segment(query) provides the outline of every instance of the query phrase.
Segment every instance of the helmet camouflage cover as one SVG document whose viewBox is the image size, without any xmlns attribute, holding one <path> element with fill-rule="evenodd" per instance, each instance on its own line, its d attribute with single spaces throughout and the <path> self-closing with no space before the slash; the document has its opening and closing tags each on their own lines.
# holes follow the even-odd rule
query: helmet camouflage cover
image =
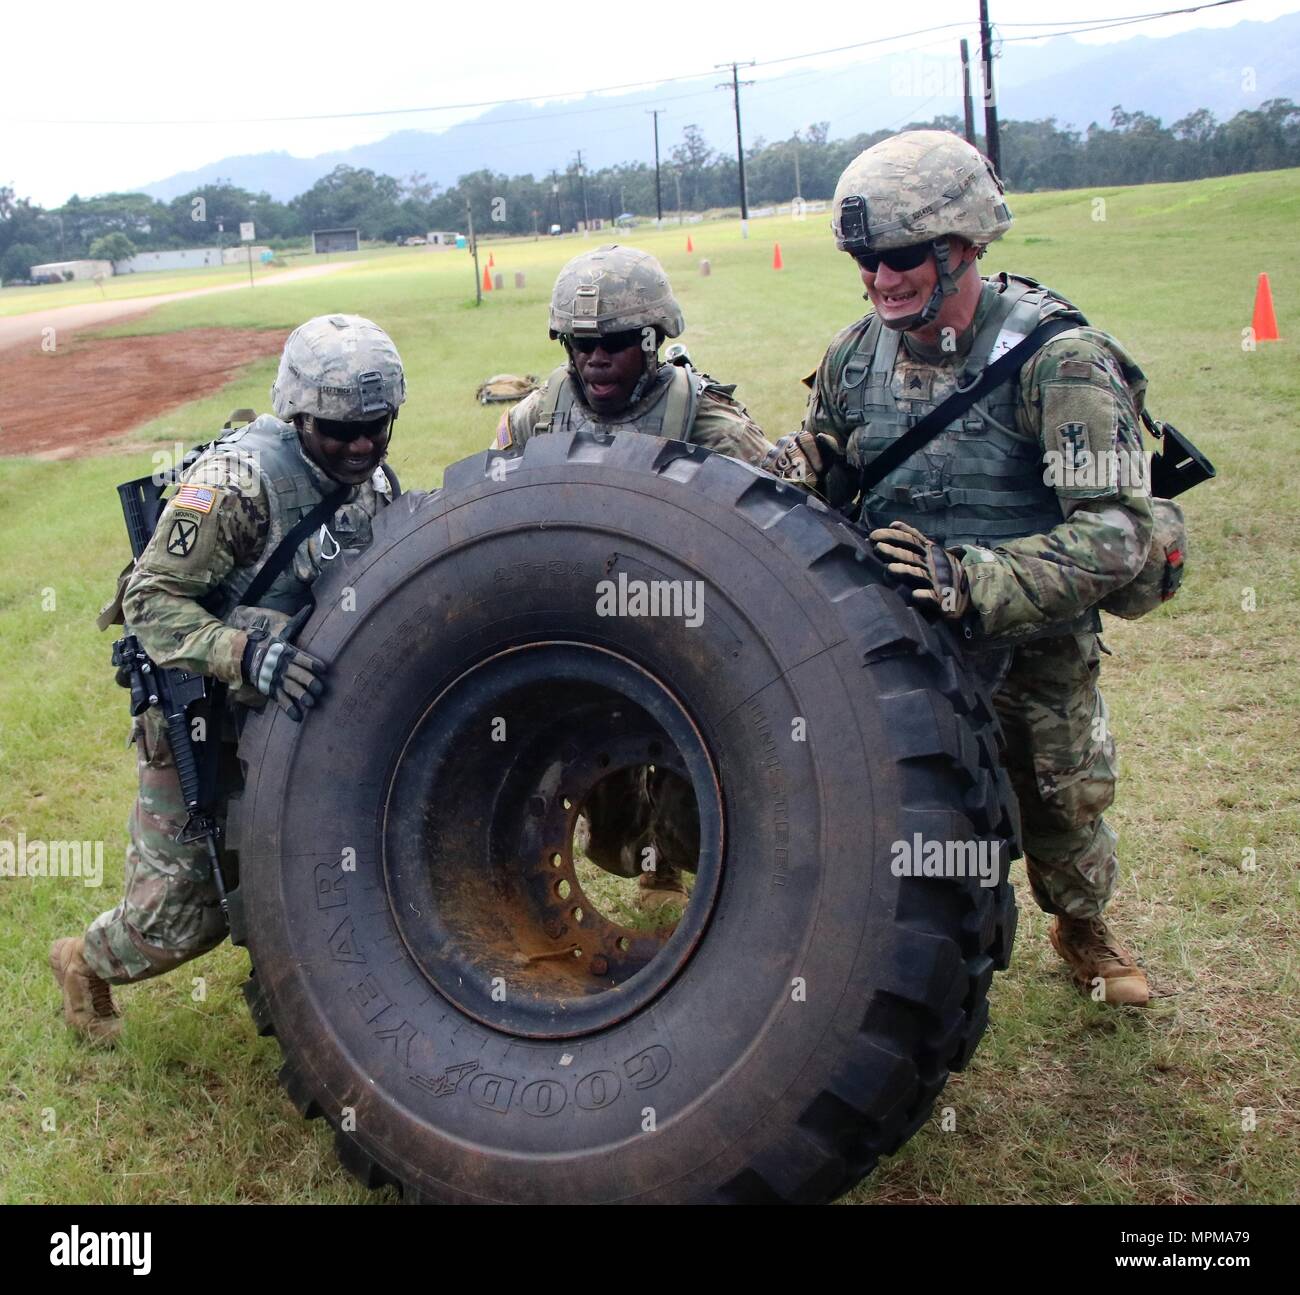
<svg viewBox="0 0 1300 1295">
<path fill-rule="evenodd" d="M 342 422 L 365 421 L 396 412 L 405 399 L 404 371 L 399 354 L 387 333 L 370 320 L 355 315 L 334 314 L 313 318 L 295 329 L 287 339 L 271 394 L 274 416 L 286 422 L 299 413 Z"/>
<path fill-rule="evenodd" d="M 1001 183 L 986 157 L 959 136 L 939 130 L 913 130 L 897 134 L 860 153 L 842 173 L 834 193 L 832 226 L 838 249 L 852 253 L 888 250 L 955 234 L 981 247 L 1002 236 L 1013 222 Z"/>
<path fill-rule="evenodd" d="M 668 337 L 676 337 L 684 330 L 684 319 L 664 269 L 654 256 L 634 248 L 612 244 L 575 256 L 561 270 L 553 289 L 550 311 L 550 332 L 553 339 L 562 335 L 599 336 L 652 325 Z"/>
</svg>

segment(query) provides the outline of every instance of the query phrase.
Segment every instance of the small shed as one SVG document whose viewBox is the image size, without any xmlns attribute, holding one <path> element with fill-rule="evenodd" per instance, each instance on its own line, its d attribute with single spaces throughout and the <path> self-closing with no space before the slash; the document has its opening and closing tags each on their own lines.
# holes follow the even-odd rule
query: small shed
<svg viewBox="0 0 1300 1295">
<path fill-rule="evenodd" d="M 359 250 L 359 228 L 342 228 L 339 229 L 314 230 L 312 235 L 313 241 L 313 251 L 318 254 L 340 252 L 354 252 Z"/>
</svg>

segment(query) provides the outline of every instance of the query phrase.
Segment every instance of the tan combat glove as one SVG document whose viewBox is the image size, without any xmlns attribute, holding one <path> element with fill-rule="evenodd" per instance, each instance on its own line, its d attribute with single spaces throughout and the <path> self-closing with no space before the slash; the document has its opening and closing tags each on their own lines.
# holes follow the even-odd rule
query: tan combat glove
<svg viewBox="0 0 1300 1295">
<path fill-rule="evenodd" d="M 907 523 L 895 520 L 889 527 L 872 531 L 869 536 L 878 556 L 886 562 L 888 571 L 912 583 L 911 595 L 915 602 L 933 604 L 948 620 L 960 620 L 970 606 L 969 588 L 965 574 L 958 557 Z"/>
<path fill-rule="evenodd" d="M 760 465 L 763 470 L 783 479 L 802 485 L 817 486 L 833 461 L 839 457 L 839 448 L 833 437 L 824 433 L 815 435 L 805 429 L 781 437 L 768 451 Z"/>
</svg>

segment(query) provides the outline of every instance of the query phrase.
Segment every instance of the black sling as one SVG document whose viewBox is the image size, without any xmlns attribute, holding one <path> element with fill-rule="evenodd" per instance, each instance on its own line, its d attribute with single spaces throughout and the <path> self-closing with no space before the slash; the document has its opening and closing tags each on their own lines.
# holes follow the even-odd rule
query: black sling
<svg viewBox="0 0 1300 1295">
<path fill-rule="evenodd" d="M 1027 360 L 1048 341 L 1062 332 L 1080 327 L 1079 321 L 1056 318 L 1041 322 L 1029 334 L 987 366 L 971 387 L 953 393 L 878 455 L 861 474 L 861 490 L 867 492 L 919 450 L 984 396 L 1015 375 Z"/>
<path fill-rule="evenodd" d="M 255 606 L 292 559 L 299 545 L 317 526 L 328 522 L 353 487 L 345 485 L 323 499 L 288 532 L 266 562 L 262 566 L 237 605 Z"/>
</svg>

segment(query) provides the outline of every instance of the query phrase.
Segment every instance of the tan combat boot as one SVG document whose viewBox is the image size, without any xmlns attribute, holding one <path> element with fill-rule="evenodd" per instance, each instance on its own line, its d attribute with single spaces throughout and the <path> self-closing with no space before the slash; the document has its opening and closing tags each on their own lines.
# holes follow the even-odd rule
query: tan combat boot
<svg viewBox="0 0 1300 1295">
<path fill-rule="evenodd" d="M 644 912 L 657 912 L 670 906 L 684 912 L 689 900 L 689 896 L 679 871 L 670 865 L 664 865 L 656 870 L 640 873 L 638 880 L 637 906 Z"/>
<path fill-rule="evenodd" d="M 1116 939 L 1100 916 L 1087 919 L 1058 916 L 1049 933 L 1052 945 L 1071 968 L 1076 982 L 1085 993 L 1092 994 L 1094 981 L 1100 978 L 1104 987 L 1104 1001 L 1110 1004 L 1146 1006 L 1150 999 L 1150 990 L 1146 975 L 1130 952 Z"/>
<path fill-rule="evenodd" d="M 70 1027 L 96 1042 L 112 1043 L 121 1031 L 121 1016 L 113 1000 L 109 984 L 90 970 L 84 958 L 82 937 L 65 937 L 55 941 L 50 948 L 49 962 L 63 994 L 65 1019 Z"/>
</svg>

